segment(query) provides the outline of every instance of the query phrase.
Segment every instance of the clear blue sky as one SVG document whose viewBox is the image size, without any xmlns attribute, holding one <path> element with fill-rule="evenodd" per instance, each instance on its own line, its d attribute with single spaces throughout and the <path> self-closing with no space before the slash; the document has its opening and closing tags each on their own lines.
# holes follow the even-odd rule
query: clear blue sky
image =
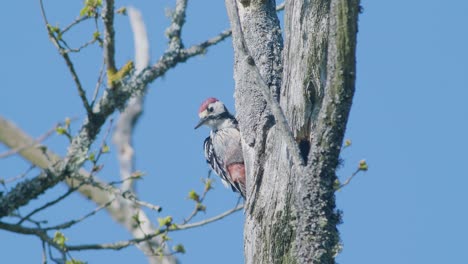
<svg viewBox="0 0 468 264">
<path fill-rule="evenodd" d="M 468 1 L 457 0 L 444 2 L 430 0 L 402 1 L 373 1 L 363 0 L 364 13 L 360 17 L 357 59 L 357 88 L 346 138 L 353 140 L 353 146 L 343 152 L 344 166 L 337 173 L 342 180 L 348 177 L 363 157 L 367 159 L 371 170 L 359 176 L 336 196 L 338 208 L 344 212 L 344 222 L 340 227 L 344 249 L 338 259 L 339 263 L 460 263 L 467 259 L 468 213 L 466 209 L 468 177 L 465 167 L 468 129 L 468 65 Z M 208 129 L 192 130 L 197 120 L 196 112 L 202 100 L 211 96 L 219 97 L 233 111 L 232 49 L 230 39 L 209 50 L 207 54 L 180 65 L 150 86 L 144 113 L 136 133 L 137 168 L 147 173 L 146 179 L 137 186 L 140 197 L 165 208 L 160 215 L 150 214 L 154 218 L 171 214 L 177 222 L 192 211 L 192 203 L 185 198 L 191 189 L 201 190 L 200 178 L 206 175 L 207 167 L 203 158 L 202 143 Z M 40 15 L 38 1 L 5 1 L 0 19 L 0 75 L 2 82 L 0 114 L 10 119 L 31 135 L 38 136 L 66 117 L 80 117 L 72 126 L 77 129 L 84 115 L 76 90 L 63 62 L 48 39 Z M 182 263 L 242 263 L 243 214 L 239 212 L 219 222 L 196 229 L 172 234 L 173 242 L 185 244 L 187 254 L 179 256 Z M 229 27 L 223 1 L 190 1 L 186 25 L 182 34 L 187 46 L 204 40 Z M 103 212 L 65 232 L 70 244 L 104 242 L 126 239 L 130 237 Z M 164 9 L 175 1 L 139 1 L 117 1 L 117 6 L 131 4 L 142 10 L 150 36 L 153 62 L 160 56 L 167 44 L 163 33 L 168 23 Z M 0 231 L 0 248 L 2 263 L 39 263 L 41 259 L 41 244 L 37 238 Z M 145 257 L 135 248 L 114 252 L 93 251 L 72 254 L 77 258 L 93 263 L 145 263 Z M 88 93 L 92 93 L 102 58 L 98 48 L 91 48 L 73 57 Z M 93 209 L 94 205 L 77 195 L 38 218 L 50 220 L 51 224 L 82 215 Z M 63 27 L 78 15 L 82 1 L 45 1 L 49 20 Z M 133 57 L 133 42 L 127 18 L 117 16 L 117 63 L 121 65 Z M 238 198 L 217 181 L 216 188 L 207 199 L 207 218 L 231 208 Z M 19 158 L 0 160 L 1 177 L 8 178 L 24 172 L 28 165 Z M 113 153 L 105 157 L 105 167 L 99 176 L 107 180 L 118 180 L 118 172 Z M 24 213 L 65 192 L 65 186 L 58 186 L 20 211 Z M 70 42 L 75 45 L 92 37 L 92 30 L 85 26 L 72 31 Z M 66 138 L 56 136 L 45 141 L 49 147 L 60 154 L 66 153 Z"/>
</svg>

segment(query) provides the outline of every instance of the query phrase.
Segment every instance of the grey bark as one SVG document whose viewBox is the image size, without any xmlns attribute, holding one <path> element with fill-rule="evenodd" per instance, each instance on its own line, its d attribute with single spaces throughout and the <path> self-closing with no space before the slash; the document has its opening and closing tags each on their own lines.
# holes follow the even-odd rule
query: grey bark
<svg viewBox="0 0 468 264">
<path fill-rule="evenodd" d="M 242 136 L 247 172 L 246 220 L 244 229 L 245 255 L 246 263 L 335 263 L 334 259 L 339 250 L 339 235 L 337 229 L 341 216 L 336 212 L 333 184 L 336 178 L 335 171 L 354 92 L 355 68 L 355 51 L 359 0 L 323 0 L 307 1 L 291 0 L 286 2 L 285 17 L 285 40 L 284 51 L 275 10 L 275 1 L 247 0 L 225 0 L 233 32 L 233 44 L 235 51 L 234 77 L 236 84 L 236 107 Z M 273 110 L 279 102 L 291 130 L 289 134 L 282 130 L 279 117 Z M 265 97 L 261 92 L 262 80 L 269 86 L 272 94 L 278 102 L 266 103 Z M 295 150 L 300 149 L 302 162 L 295 161 Z M 258 68 L 261 75 L 259 80 L 251 64 Z M 291 146 L 290 133 L 294 136 L 296 146 Z M 249 57 L 253 58 L 253 63 L 249 63 Z"/>
</svg>

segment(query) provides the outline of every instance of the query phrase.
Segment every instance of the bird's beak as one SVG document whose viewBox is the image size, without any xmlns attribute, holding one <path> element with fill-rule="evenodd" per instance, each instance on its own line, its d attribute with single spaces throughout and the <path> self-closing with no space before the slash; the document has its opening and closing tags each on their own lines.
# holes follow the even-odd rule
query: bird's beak
<svg viewBox="0 0 468 264">
<path fill-rule="evenodd" d="M 194 129 L 196 129 L 203 125 L 204 125 L 204 123 L 209 119 L 206 117 L 202 117 L 204 118 L 200 118 L 200 120 L 197 125 L 196 125 Z"/>
</svg>

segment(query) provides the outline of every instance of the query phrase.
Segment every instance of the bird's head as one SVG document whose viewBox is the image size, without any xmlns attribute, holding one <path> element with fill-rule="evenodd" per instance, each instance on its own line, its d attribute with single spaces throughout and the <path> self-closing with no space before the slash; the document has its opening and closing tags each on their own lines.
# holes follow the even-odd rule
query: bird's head
<svg viewBox="0 0 468 264">
<path fill-rule="evenodd" d="M 217 99 L 212 97 L 205 100 L 201 105 L 199 109 L 198 113 L 200 120 L 198 124 L 196 125 L 195 129 L 196 129 L 203 125 L 206 125 L 215 130 L 220 128 L 225 122 L 227 120 L 233 119 L 232 115 L 229 112 L 223 103 Z"/>
</svg>

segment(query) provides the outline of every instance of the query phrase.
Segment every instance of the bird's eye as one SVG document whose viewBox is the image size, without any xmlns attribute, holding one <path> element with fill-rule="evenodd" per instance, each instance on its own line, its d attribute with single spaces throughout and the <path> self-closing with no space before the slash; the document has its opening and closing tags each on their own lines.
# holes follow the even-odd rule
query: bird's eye
<svg viewBox="0 0 468 264">
<path fill-rule="evenodd" d="M 207 110 L 209 113 L 213 112 L 213 108 L 212 107 L 208 107 Z"/>
</svg>

